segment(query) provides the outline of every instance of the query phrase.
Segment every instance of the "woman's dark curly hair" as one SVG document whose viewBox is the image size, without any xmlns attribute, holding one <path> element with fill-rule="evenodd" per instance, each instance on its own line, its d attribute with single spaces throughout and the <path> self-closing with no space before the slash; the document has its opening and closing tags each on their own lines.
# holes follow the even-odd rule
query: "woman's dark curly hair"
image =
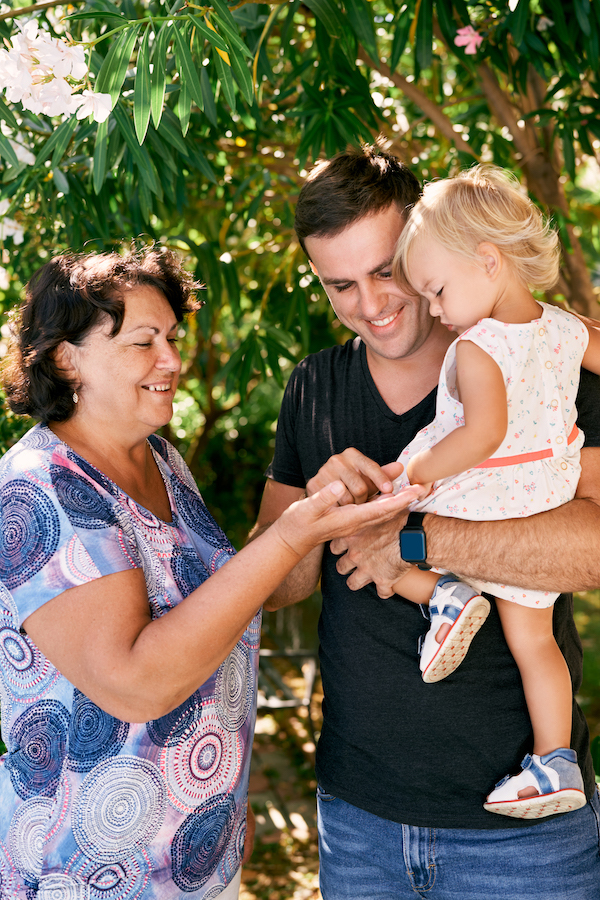
<svg viewBox="0 0 600 900">
<path fill-rule="evenodd" d="M 81 386 L 70 381 L 55 362 L 56 350 L 63 341 L 79 346 L 93 328 L 108 318 L 112 318 L 113 326 L 109 336 L 114 337 L 121 330 L 125 311 L 123 295 L 135 286 L 144 285 L 153 287 L 162 293 L 170 305 L 178 321 L 201 305 L 194 297 L 198 286 L 173 253 L 165 248 L 154 247 L 125 253 L 87 254 L 66 254 L 55 257 L 36 272 L 27 285 L 25 298 L 12 324 L 12 339 L 3 368 L 3 383 L 8 404 L 14 413 L 38 418 L 42 421 L 67 421 L 75 411 L 73 392 Z"/>
</svg>

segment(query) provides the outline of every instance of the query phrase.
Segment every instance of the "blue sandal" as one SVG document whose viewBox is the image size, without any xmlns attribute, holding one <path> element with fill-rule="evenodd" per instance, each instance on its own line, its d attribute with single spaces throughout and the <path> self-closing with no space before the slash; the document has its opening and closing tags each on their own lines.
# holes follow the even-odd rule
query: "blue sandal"
<svg viewBox="0 0 600 900">
<path fill-rule="evenodd" d="M 490 602 L 467 584 L 458 580 L 452 575 L 445 575 L 438 580 L 429 605 L 430 627 L 423 641 L 420 656 L 420 667 L 425 683 L 432 683 L 442 680 L 453 672 L 462 662 L 474 637 L 485 621 L 490 611 Z M 436 641 L 436 636 L 442 624 L 450 624 L 450 629 L 441 644 Z"/>
<path fill-rule="evenodd" d="M 574 750 L 566 748 L 560 748 L 545 755 L 527 754 L 523 760 L 521 773 L 515 776 L 507 776 L 498 783 L 484 804 L 484 808 L 491 812 L 516 818 L 535 819 L 579 809 L 585 805 L 587 801 L 580 769 L 577 763 L 577 756 Z M 519 798 L 518 792 L 528 787 L 534 787 L 539 793 L 533 797 Z"/>
</svg>

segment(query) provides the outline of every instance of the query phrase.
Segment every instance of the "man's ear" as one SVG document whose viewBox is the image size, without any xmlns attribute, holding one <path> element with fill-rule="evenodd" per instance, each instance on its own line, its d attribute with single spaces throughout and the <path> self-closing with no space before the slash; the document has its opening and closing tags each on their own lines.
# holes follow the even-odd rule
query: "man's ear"
<svg viewBox="0 0 600 900">
<path fill-rule="evenodd" d="M 500 251 L 496 245 L 490 242 L 483 242 L 478 245 L 477 252 L 483 263 L 487 275 L 493 280 L 497 278 L 502 270 L 503 266 L 503 257 Z"/>
</svg>

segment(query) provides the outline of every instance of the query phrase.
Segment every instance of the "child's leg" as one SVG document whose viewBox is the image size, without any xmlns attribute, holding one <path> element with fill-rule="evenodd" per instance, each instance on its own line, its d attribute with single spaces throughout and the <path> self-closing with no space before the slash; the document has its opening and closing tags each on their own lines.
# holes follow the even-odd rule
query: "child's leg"
<svg viewBox="0 0 600 900">
<path fill-rule="evenodd" d="M 431 625 L 420 646 L 420 667 L 425 682 L 430 683 L 439 681 L 451 674 L 462 662 L 475 635 L 489 614 L 490 606 L 489 601 L 480 595 L 468 585 L 460 581 L 453 575 L 440 575 L 433 572 L 412 568 L 394 586 L 394 591 L 411 601 L 423 605 L 429 605 Z"/>
<path fill-rule="evenodd" d="M 394 592 L 401 595 L 412 602 L 422 605 L 428 605 L 440 577 L 439 573 L 422 570 L 415 566 L 411 566 L 404 576 L 397 581 L 393 586 Z"/>
<path fill-rule="evenodd" d="M 528 608 L 507 600 L 496 600 L 506 640 L 520 672 L 534 735 L 533 753 L 544 756 L 559 747 L 570 747 L 572 720 L 572 685 L 568 667 L 554 637 L 552 627 L 553 607 L 542 609 Z"/>
<path fill-rule="evenodd" d="M 508 645 L 519 668 L 534 734 L 534 753 L 526 755 L 519 775 L 508 776 L 498 783 L 484 805 L 488 811 L 517 818 L 538 818 L 580 808 L 586 803 L 583 781 L 576 754 L 570 747 L 572 720 L 572 688 L 569 670 L 553 635 L 552 624 L 552 609 L 535 609 L 497 598 L 496 601 Z"/>
</svg>

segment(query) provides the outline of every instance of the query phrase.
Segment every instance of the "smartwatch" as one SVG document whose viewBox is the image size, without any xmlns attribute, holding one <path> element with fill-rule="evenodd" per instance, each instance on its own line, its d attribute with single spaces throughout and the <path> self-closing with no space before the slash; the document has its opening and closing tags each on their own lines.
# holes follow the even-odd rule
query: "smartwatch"
<svg viewBox="0 0 600 900">
<path fill-rule="evenodd" d="M 412 564 L 423 570 L 428 570 L 432 567 L 426 563 L 427 553 L 426 535 L 422 524 L 425 513 L 421 512 L 409 512 L 406 524 L 399 534 L 400 555 L 403 560 Z"/>
</svg>

